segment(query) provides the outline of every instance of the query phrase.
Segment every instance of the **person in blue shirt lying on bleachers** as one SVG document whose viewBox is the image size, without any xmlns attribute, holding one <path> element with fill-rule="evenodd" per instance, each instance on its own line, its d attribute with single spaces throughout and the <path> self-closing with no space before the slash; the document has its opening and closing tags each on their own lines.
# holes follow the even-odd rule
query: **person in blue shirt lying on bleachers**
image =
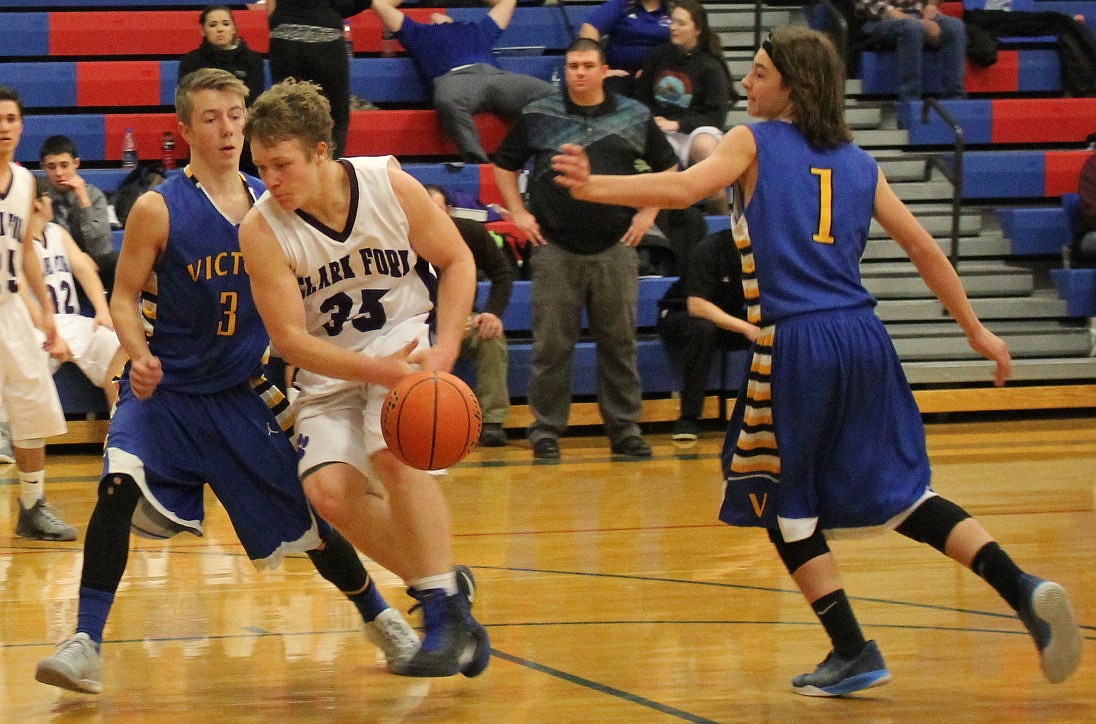
<svg viewBox="0 0 1096 724">
<path fill-rule="evenodd" d="M 486 111 L 509 117 L 515 117 L 528 103 L 555 92 L 554 85 L 542 79 L 501 69 L 493 57 L 492 46 L 512 20 L 517 0 L 487 0 L 493 7 L 479 22 L 455 22 L 447 14 L 433 13 L 430 24 L 413 21 L 396 8 L 401 0 L 374 0 L 372 8 L 389 32 L 395 34 L 410 56 L 419 72 L 432 87 L 433 99 L 443 129 L 460 150 L 462 162 L 489 163 L 489 157 L 482 144 L 472 114 Z"/>
</svg>

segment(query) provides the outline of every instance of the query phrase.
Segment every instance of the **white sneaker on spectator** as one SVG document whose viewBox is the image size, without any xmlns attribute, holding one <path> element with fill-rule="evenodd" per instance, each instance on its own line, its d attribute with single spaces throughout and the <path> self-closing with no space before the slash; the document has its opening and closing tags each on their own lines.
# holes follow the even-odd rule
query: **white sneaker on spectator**
<svg viewBox="0 0 1096 724">
<path fill-rule="evenodd" d="M 9 423 L 5 421 L 0 423 L 0 464 L 10 464 L 15 462 Z"/>
</svg>

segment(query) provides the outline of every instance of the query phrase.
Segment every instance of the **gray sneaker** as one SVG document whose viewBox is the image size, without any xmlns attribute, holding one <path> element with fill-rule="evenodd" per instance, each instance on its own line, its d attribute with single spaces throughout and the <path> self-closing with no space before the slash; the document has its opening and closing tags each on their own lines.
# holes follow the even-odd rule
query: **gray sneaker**
<svg viewBox="0 0 1096 724">
<path fill-rule="evenodd" d="M 39 662 L 36 668 L 35 679 L 42 683 L 74 691 L 95 694 L 102 692 L 102 658 L 100 650 L 87 634 L 80 632 L 59 644 L 52 656 Z"/>
<path fill-rule="evenodd" d="M 37 501 L 31 508 L 25 508 L 19 500 L 19 513 L 15 532 L 18 537 L 52 541 L 73 541 L 77 539 L 77 530 L 63 521 L 43 497 Z"/>
<path fill-rule="evenodd" d="M 812 672 L 795 677 L 792 682 L 793 690 L 800 695 L 824 697 L 840 696 L 864 689 L 884 684 L 892 678 L 874 641 L 868 641 L 863 651 L 855 657 L 846 660 L 833 650 L 820 665 Z"/>
<path fill-rule="evenodd" d="M 1042 669 L 1046 678 L 1053 683 L 1060 683 L 1070 676 L 1081 660 L 1082 640 L 1067 593 L 1061 585 L 1023 573 L 1020 581 L 1022 597 L 1018 615 L 1034 640 L 1040 655 Z"/>
<path fill-rule="evenodd" d="M 384 653 L 388 669 L 394 671 L 400 669 L 415 656 L 422 644 L 417 634 L 396 609 L 389 607 L 383 611 L 372 621 L 365 625 L 367 637 Z"/>
<path fill-rule="evenodd" d="M 15 462 L 10 427 L 6 421 L 0 424 L 0 464 L 10 464 Z"/>
</svg>

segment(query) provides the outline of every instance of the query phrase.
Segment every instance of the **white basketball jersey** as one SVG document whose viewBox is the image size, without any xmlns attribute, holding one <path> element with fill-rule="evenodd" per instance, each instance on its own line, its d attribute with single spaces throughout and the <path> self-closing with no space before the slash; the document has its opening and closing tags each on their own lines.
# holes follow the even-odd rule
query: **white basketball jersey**
<svg viewBox="0 0 1096 724">
<path fill-rule="evenodd" d="M 432 313 L 437 278 L 428 263 L 417 256 L 408 239 L 408 221 L 391 185 L 387 170 L 390 156 L 340 159 L 350 177 L 350 207 L 346 229 L 331 229 L 304 212 L 285 212 L 267 191 L 255 204 L 273 231 L 298 281 L 306 315 L 308 333 L 342 347 L 374 356 L 389 354 L 422 332 Z M 296 382 L 305 392 L 319 393 L 330 392 L 345 385 L 301 371 Z"/>
<path fill-rule="evenodd" d="M 77 292 L 77 285 L 72 273 L 70 261 L 65 248 L 62 228 L 53 222 L 45 225 L 43 230 L 44 242 L 35 238 L 34 246 L 42 261 L 46 285 L 52 301 L 55 315 L 65 315 L 80 314 L 81 310 Z"/>
<path fill-rule="evenodd" d="M 29 221 L 28 217 L 35 194 L 35 184 L 32 174 L 24 168 L 13 163 L 8 163 L 12 174 L 11 183 L 6 190 L 0 188 L 0 302 L 18 293 L 17 272 L 21 269 L 23 248 L 22 240 Z"/>
</svg>

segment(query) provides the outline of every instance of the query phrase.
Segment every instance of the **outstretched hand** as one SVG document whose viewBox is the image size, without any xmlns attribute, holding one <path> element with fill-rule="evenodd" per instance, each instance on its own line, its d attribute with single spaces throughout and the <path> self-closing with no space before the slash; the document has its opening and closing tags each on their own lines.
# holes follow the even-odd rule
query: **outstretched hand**
<svg viewBox="0 0 1096 724">
<path fill-rule="evenodd" d="M 588 156 L 582 147 L 576 144 L 563 144 L 560 149 L 560 153 L 552 157 L 551 163 L 552 169 L 559 174 L 555 178 L 555 182 L 561 186 L 573 190 L 581 187 L 587 182 L 590 176 L 590 165 Z"/>
</svg>

